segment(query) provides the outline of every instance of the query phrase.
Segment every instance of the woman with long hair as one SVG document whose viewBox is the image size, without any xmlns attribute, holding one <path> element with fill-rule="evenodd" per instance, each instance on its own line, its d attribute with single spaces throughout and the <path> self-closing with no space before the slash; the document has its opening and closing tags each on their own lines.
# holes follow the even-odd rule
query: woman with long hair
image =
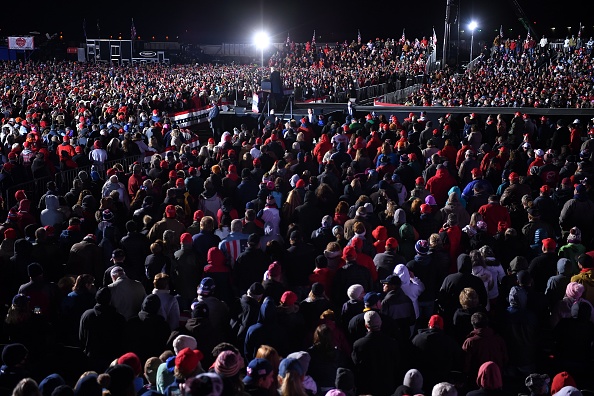
<svg viewBox="0 0 594 396">
<path fill-rule="evenodd" d="M 293 358 L 285 358 L 280 362 L 278 374 L 279 392 L 279 396 L 307 396 L 308 394 L 303 385 L 304 372 L 298 360 Z"/>
<path fill-rule="evenodd" d="M 335 208 L 334 213 L 333 223 L 336 225 L 340 225 L 343 226 L 344 224 L 349 218 L 348 214 L 349 210 L 349 204 L 345 201 L 339 201 Z"/>
</svg>

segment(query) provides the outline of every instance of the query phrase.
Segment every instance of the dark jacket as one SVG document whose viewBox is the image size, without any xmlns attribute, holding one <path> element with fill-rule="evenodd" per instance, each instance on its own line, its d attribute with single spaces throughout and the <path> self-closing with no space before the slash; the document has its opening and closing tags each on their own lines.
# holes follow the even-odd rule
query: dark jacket
<svg viewBox="0 0 594 396">
<path fill-rule="evenodd" d="M 280 356 L 285 356 L 292 351 L 287 350 L 287 344 L 286 335 L 282 326 L 278 323 L 276 309 L 274 303 L 270 298 L 266 298 L 261 306 L 257 323 L 249 327 L 246 334 L 244 349 L 244 356 L 249 362 L 254 358 L 259 347 L 264 344 L 274 347 L 278 352 Z"/>
<path fill-rule="evenodd" d="M 365 291 L 372 291 L 372 280 L 370 272 L 364 267 L 360 265 L 355 261 L 347 261 L 344 266 L 338 269 L 335 274 L 332 287 L 332 300 L 334 304 L 339 307 L 348 300 L 347 290 L 351 285 L 356 284 L 362 285 Z"/>
<path fill-rule="evenodd" d="M 396 378 L 402 378 L 401 366 L 400 351 L 397 341 L 379 331 L 372 331 L 367 333 L 364 337 L 356 341 L 353 346 L 352 357 L 356 382 L 355 385 L 359 394 L 366 394 L 379 396 L 392 394 L 398 384 Z"/>
<path fill-rule="evenodd" d="M 414 367 L 418 368 L 423 374 L 423 384 L 425 389 L 430 389 L 437 383 L 449 380 L 450 371 L 460 368 L 462 353 L 460 345 L 451 337 L 435 326 L 434 328 L 421 329 L 418 333 L 412 340 L 415 363 Z"/>
<path fill-rule="evenodd" d="M 254 282 L 261 282 L 264 274 L 267 270 L 270 263 L 269 257 L 259 248 L 248 245 L 245 251 L 238 256 L 233 269 L 233 276 L 237 290 L 241 293 L 245 293 Z"/>
</svg>

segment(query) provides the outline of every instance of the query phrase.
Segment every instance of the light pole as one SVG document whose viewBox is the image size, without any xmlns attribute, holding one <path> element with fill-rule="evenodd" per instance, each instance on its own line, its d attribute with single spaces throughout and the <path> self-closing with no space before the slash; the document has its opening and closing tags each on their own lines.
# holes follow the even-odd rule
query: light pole
<svg viewBox="0 0 594 396">
<path fill-rule="evenodd" d="M 473 57 L 473 47 L 474 31 L 477 27 L 477 23 L 475 21 L 471 21 L 468 27 L 471 32 L 470 54 L 470 62 L 472 61 Z"/>
<path fill-rule="evenodd" d="M 264 51 L 268 46 L 270 42 L 270 39 L 266 32 L 262 31 L 260 31 L 255 34 L 254 38 L 254 42 L 256 46 L 260 49 L 261 55 L 261 59 L 262 77 L 263 79 L 264 73 L 264 62 L 263 53 Z"/>
</svg>

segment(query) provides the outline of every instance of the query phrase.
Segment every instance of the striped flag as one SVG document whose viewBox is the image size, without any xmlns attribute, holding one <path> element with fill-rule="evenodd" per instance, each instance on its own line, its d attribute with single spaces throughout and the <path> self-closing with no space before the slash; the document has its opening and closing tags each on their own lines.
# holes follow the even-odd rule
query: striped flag
<svg viewBox="0 0 594 396">
<path fill-rule="evenodd" d="M 290 40 L 289 31 L 287 34 L 286 45 L 289 45 L 290 44 Z"/>
<path fill-rule="evenodd" d="M 499 31 L 500 38 L 503 38 L 503 33 L 504 35 L 502 25 L 500 25 L 500 33 Z"/>
<path fill-rule="evenodd" d="M 314 29 L 311 43 L 313 45 L 315 45 L 316 41 L 315 42 L 316 36 L 315 31 Z"/>
<path fill-rule="evenodd" d="M 360 31 L 358 28 L 358 34 L 357 39 L 358 45 L 361 45 L 362 40 Z"/>
<path fill-rule="evenodd" d="M 405 33 L 405 29 L 403 28 L 402 37 L 401 36 L 401 41 L 403 44 L 406 40 Z"/>
</svg>

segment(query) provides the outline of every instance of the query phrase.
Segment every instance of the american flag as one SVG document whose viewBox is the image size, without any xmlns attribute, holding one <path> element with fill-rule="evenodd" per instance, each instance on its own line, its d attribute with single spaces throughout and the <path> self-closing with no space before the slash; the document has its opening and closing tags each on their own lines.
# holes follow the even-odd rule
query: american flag
<svg viewBox="0 0 594 396">
<path fill-rule="evenodd" d="M 311 44 L 314 45 L 315 45 L 316 41 L 315 42 L 316 37 L 315 30 L 313 32 L 312 40 Z"/>
<path fill-rule="evenodd" d="M 362 40 L 360 30 L 358 30 L 358 34 L 357 39 L 358 45 L 361 45 Z"/>
<path fill-rule="evenodd" d="M 403 27 L 403 34 L 402 32 L 401 42 L 403 42 L 403 44 L 406 40 L 405 34 L 405 30 Z"/>
<path fill-rule="evenodd" d="M 500 30 L 499 32 L 500 38 L 503 38 L 503 33 L 504 35 L 502 25 L 500 25 Z"/>
<path fill-rule="evenodd" d="M 434 48 L 434 50 L 437 46 L 437 38 L 436 33 L 434 27 L 433 29 L 432 44 Z"/>
<path fill-rule="evenodd" d="M 134 40 L 136 39 L 137 33 L 134 23 L 134 21 L 132 17 L 131 24 L 131 39 Z"/>
</svg>

